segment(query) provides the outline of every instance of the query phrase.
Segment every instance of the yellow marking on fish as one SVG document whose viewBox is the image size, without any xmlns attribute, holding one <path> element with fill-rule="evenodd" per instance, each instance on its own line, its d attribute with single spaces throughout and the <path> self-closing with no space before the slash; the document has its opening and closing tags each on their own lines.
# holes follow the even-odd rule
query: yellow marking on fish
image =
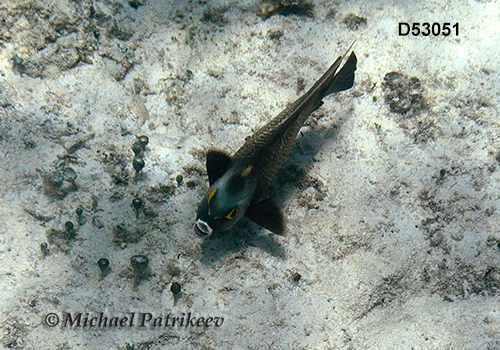
<svg viewBox="0 0 500 350">
<path fill-rule="evenodd" d="M 247 177 L 250 173 L 252 171 L 253 167 L 254 166 L 250 165 L 242 171 L 241 174 L 242 177 Z"/>
<path fill-rule="evenodd" d="M 228 219 L 232 219 L 237 215 L 238 211 L 238 208 L 234 208 L 234 210 L 233 208 L 229 214 L 224 217 Z"/>
<path fill-rule="evenodd" d="M 213 197 L 215 194 L 217 190 L 217 188 L 216 190 L 215 188 L 211 190 L 208 196 L 207 202 L 208 206 L 208 213 L 209 217 L 211 215 L 210 208 L 210 202 Z"/>
<path fill-rule="evenodd" d="M 211 190 L 208 196 L 208 203 L 209 205 L 211 200 L 215 194 L 217 189 L 216 190 L 215 188 Z"/>
</svg>

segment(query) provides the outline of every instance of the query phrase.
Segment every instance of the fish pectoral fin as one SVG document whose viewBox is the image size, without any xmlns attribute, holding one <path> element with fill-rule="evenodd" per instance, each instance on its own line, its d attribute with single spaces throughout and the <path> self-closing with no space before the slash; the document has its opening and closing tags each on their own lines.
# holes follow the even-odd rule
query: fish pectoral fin
<svg viewBox="0 0 500 350">
<path fill-rule="evenodd" d="M 206 162 L 206 167 L 209 179 L 210 186 L 221 177 L 223 176 L 225 172 L 229 169 L 232 163 L 231 156 L 224 151 L 216 150 L 212 150 L 207 151 Z"/>
<path fill-rule="evenodd" d="M 270 199 L 264 200 L 250 205 L 247 210 L 245 216 L 253 221 L 259 225 L 267 229 L 276 234 L 282 235 L 285 234 L 286 228 L 283 215 L 280 209 L 274 200 Z"/>
</svg>

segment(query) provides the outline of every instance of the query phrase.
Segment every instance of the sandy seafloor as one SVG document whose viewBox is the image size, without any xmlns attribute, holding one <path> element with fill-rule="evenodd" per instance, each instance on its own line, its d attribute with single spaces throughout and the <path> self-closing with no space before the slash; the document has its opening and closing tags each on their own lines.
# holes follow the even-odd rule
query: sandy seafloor
<svg viewBox="0 0 500 350">
<path fill-rule="evenodd" d="M 314 1 L 308 11 L 305 3 L 285 17 L 286 2 L 218 1 L 3 1 L 0 8 L 0 345 L 6 349 L 500 349 L 500 135 L 499 96 L 500 5 L 498 1 Z M 197 203 L 208 187 L 204 161 L 204 152 L 213 147 L 235 152 L 245 139 L 297 97 L 299 78 L 307 89 L 354 40 L 359 62 L 353 89 L 327 98 L 306 124 L 273 190 L 284 210 L 288 225 L 287 236 L 276 236 L 246 220 L 236 230 L 201 241 L 192 230 Z M 62 323 L 67 312 L 120 317 L 142 312 L 160 316 L 224 317 L 221 327 L 92 327 L 44 326 L 47 314 L 57 313 Z M 398 22 L 459 22 L 459 36 L 398 37 Z M 149 136 L 144 169 L 134 178 L 132 145 L 139 134 Z M 77 172 L 75 183 L 52 186 L 48 176 L 69 166 Z M 147 255 L 150 266 L 140 279 L 134 277 L 129 260 L 135 254 Z M 401 72 L 402 85 L 383 84 L 387 72 Z M 103 280 L 96 262 L 102 257 L 110 260 L 110 269 Z M 130 203 L 137 196 L 145 202 L 137 219 Z M 180 283 L 183 291 L 175 299 L 169 288 L 174 281 Z M 63 231 L 67 220 L 76 225 L 70 239 Z M 80 218 L 74 213 L 79 206 L 84 211 Z"/>
</svg>

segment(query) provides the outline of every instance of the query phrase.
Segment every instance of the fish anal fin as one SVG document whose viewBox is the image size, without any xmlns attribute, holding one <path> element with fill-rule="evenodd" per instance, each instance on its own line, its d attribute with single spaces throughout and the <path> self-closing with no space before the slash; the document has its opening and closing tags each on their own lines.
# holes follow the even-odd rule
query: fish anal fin
<svg viewBox="0 0 500 350">
<path fill-rule="evenodd" d="M 206 167 L 209 179 L 210 186 L 221 177 L 223 176 L 225 172 L 229 169 L 232 163 L 231 156 L 223 151 L 212 149 L 207 152 L 206 161 Z"/>
<path fill-rule="evenodd" d="M 281 235 L 285 234 L 286 228 L 284 218 L 282 213 L 280 209 L 274 200 L 270 199 L 265 200 L 251 204 L 246 211 L 245 216 L 261 226 L 276 234 Z"/>
</svg>

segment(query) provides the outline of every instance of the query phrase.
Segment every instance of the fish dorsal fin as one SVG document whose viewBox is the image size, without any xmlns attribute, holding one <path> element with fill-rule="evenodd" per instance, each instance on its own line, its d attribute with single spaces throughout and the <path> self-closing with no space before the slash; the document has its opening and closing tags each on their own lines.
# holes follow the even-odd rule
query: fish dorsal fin
<svg viewBox="0 0 500 350">
<path fill-rule="evenodd" d="M 282 235 L 286 232 L 286 228 L 282 212 L 274 200 L 270 199 L 265 200 L 251 204 L 246 211 L 245 216 L 253 221 L 259 225 L 267 229 L 276 234 Z"/>
<path fill-rule="evenodd" d="M 212 150 L 207 151 L 206 161 L 206 165 L 209 181 L 210 186 L 221 177 L 222 177 L 230 167 L 232 163 L 231 156 L 224 151 L 216 150 Z"/>
</svg>

